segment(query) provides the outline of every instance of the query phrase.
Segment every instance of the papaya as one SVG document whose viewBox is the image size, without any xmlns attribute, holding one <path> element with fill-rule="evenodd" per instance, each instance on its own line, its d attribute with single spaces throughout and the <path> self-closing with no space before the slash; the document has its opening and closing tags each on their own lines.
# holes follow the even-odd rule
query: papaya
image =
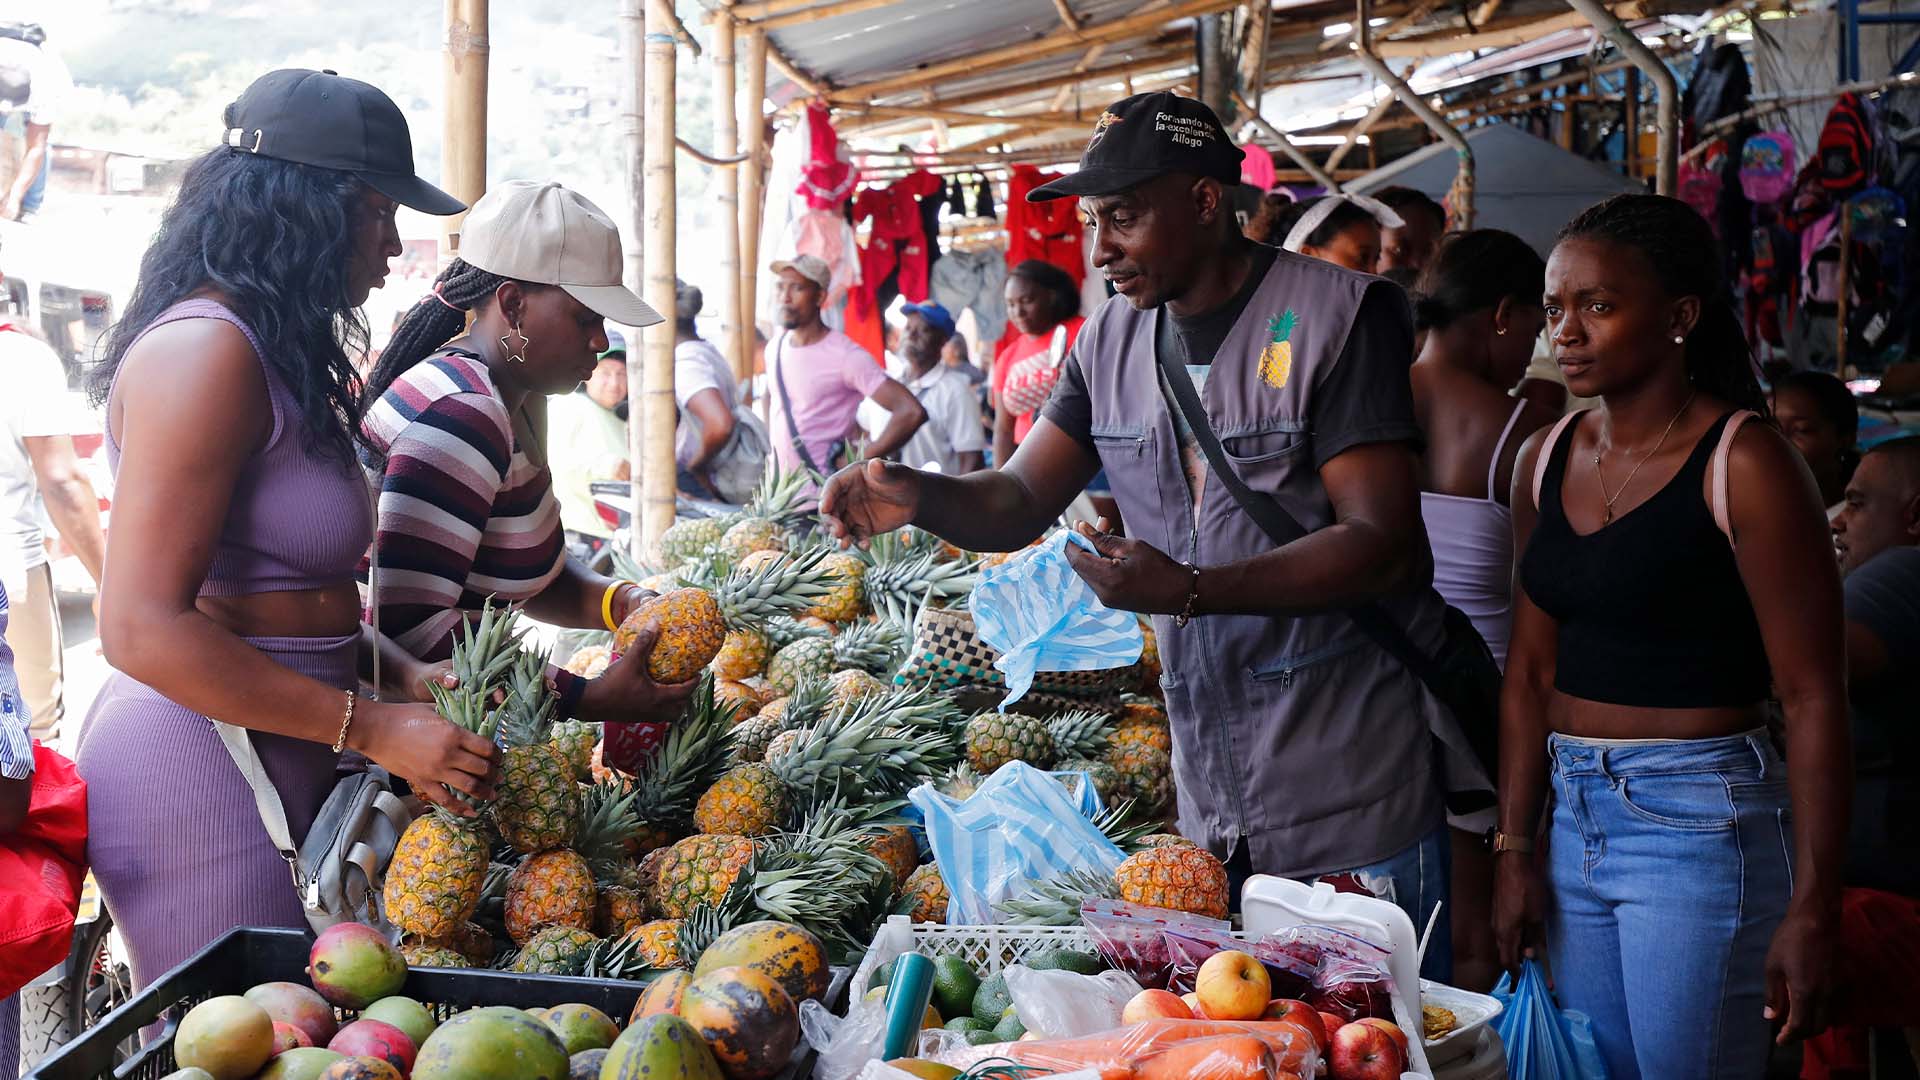
<svg viewBox="0 0 1920 1080">
<path fill-rule="evenodd" d="M 615 1041 L 602 1062 L 598 1080 L 723 1080 L 723 1074 L 709 1046 L 687 1022 L 671 1014 L 655 1014 L 635 1021 Z"/>
<path fill-rule="evenodd" d="M 685 971 L 674 971 L 659 977 L 649 984 L 639 997 L 629 1019 L 631 1025 L 646 1017 L 657 1015 L 678 1015 L 685 990 L 692 980 L 691 974 Z"/>
<path fill-rule="evenodd" d="M 733 928 L 720 936 L 703 952 L 693 972 L 695 978 L 725 967 L 742 966 L 761 972 L 778 982 L 796 1004 L 805 1000 L 823 1000 L 830 985 L 830 973 L 826 948 L 817 937 L 801 927 L 776 921 L 757 921 Z"/>
<path fill-rule="evenodd" d="M 356 1055 L 334 1062 L 319 1074 L 318 1080 L 404 1080 L 403 1073 L 390 1062 L 380 1058 Z"/>
<path fill-rule="evenodd" d="M 711 1048 L 728 1080 L 768 1080 L 786 1067 L 800 1036 L 798 1014 L 794 1001 L 776 980 L 757 970 L 739 966 L 721 968 L 696 977 L 687 989 L 679 1013 Z"/>
<path fill-rule="evenodd" d="M 459 1014 L 437 1027 L 420 1049 L 411 1080 L 565 1080 L 569 1075 L 569 1060 L 564 1043 L 546 1022 L 522 1010 L 504 1007 L 486 1007 Z"/>
</svg>

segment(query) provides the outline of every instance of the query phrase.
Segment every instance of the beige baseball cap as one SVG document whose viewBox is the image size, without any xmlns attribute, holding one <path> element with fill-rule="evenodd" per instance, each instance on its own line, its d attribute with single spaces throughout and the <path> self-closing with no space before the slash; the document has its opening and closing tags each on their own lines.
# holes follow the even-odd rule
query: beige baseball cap
<svg viewBox="0 0 1920 1080">
<path fill-rule="evenodd" d="M 665 322 L 662 316 L 622 283 L 623 259 L 618 229 L 608 215 L 582 195 L 554 182 L 510 181 L 494 187 L 474 203 L 461 226 L 458 256 L 468 263 L 490 273 L 524 282 L 557 286 L 602 317 L 627 326 L 644 327 Z"/>
</svg>

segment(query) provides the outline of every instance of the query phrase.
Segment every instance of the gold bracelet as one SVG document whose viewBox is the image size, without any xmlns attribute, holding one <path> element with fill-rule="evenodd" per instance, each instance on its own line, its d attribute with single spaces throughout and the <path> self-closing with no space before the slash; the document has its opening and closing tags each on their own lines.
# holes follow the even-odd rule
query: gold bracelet
<svg viewBox="0 0 1920 1080">
<path fill-rule="evenodd" d="M 345 690 L 346 696 L 346 706 L 344 716 L 336 739 L 331 748 L 335 754 L 343 753 L 349 728 L 353 720 L 355 713 L 357 696 L 354 690 Z"/>
<path fill-rule="evenodd" d="M 613 619 L 613 600 L 619 588 L 632 583 L 621 580 L 615 580 L 604 590 L 601 608 L 604 622 L 608 631 L 617 631 L 620 627 Z"/>
</svg>

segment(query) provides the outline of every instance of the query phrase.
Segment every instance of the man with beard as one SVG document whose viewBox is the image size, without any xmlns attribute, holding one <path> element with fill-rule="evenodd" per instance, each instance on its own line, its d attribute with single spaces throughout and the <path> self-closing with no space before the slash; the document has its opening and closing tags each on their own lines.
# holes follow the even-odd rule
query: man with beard
<svg viewBox="0 0 1920 1080">
<path fill-rule="evenodd" d="M 1249 872 L 1335 881 L 1397 902 L 1420 927 L 1446 889 L 1448 851 L 1435 734 L 1454 722 L 1409 670 L 1360 631 L 1345 609 L 1374 603 L 1430 656 L 1441 639 L 1443 606 L 1431 588 L 1431 561 L 1419 511 L 1415 447 L 1420 438 L 1410 395 L 1411 317 L 1403 291 L 1372 276 L 1249 242 L 1237 228 L 1229 197 L 1243 157 L 1206 105 L 1168 93 L 1127 97 L 1102 114 L 1076 172 L 1033 191 L 1032 200 L 1075 196 L 1096 230 L 1092 257 L 1117 292 L 1083 327 L 1035 427 L 1003 469 L 955 478 L 872 462 L 837 473 L 823 493 L 822 517 L 833 536 L 857 542 L 911 522 L 972 551 L 1015 551 L 1046 530 L 1103 465 L 1131 536 L 1089 531 L 1098 554 L 1067 548 L 1074 567 L 1109 607 L 1154 615 L 1173 734 L 1181 832 L 1228 861 L 1236 881 Z M 1240 483 L 1284 507 L 1306 534 L 1284 545 L 1270 538 L 1213 468 L 1175 400 L 1194 395 Z M 1451 952 L 1443 919 L 1426 954 L 1428 972 L 1444 978 Z"/>
<path fill-rule="evenodd" d="M 768 365 L 773 384 L 771 442 L 783 471 L 803 467 L 827 474 L 842 463 L 860 402 L 869 397 L 891 414 L 891 419 L 865 450 L 870 459 L 894 456 L 926 419 L 926 412 L 910 391 L 892 378 L 852 339 L 822 322 L 821 309 L 832 272 L 818 256 L 802 255 L 792 260 L 773 263 L 778 322 L 782 329 L 770 347 Z"/>
<path fill-rule="evenodd" d="M 902 377 L 927 414 L 927 422 L 917 430 L 898 456 L 903 463 L 918 468 L 934 467 L 948 475 L 960 475 L 982 468 L 987 443 L 985 422 L 971 380 L 963 369 L 944 362 L 944 347 L 956 338 L 953 317 L 937 302 L 904 305 L 907 322 L 900 343 L 904 367 Z"/>
</svg>

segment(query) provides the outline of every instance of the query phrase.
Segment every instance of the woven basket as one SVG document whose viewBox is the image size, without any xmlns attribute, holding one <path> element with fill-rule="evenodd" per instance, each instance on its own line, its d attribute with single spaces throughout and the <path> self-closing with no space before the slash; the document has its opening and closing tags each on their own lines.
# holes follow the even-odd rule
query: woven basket
<svg viewBox="0 0 1920 1080">
<path fill-rule="evenodd" d="M 984 688 L 1004 689 L 1006 679 L 993 665 L 999 654 L 979 638 L 971 611 L 926 608 L 915 622 L 914 642 L 895 681 L 902 684 L 929 683 L 943 689 Z M 1139 681 L 1139 665 L 1095 671 L 1035 673 L 1031 695 L 1054 699 L 1067 699 L 1062 707 L 1083 707 L 1089 704 L 1117 703 L 1117 693 Z"/>
</svg>

